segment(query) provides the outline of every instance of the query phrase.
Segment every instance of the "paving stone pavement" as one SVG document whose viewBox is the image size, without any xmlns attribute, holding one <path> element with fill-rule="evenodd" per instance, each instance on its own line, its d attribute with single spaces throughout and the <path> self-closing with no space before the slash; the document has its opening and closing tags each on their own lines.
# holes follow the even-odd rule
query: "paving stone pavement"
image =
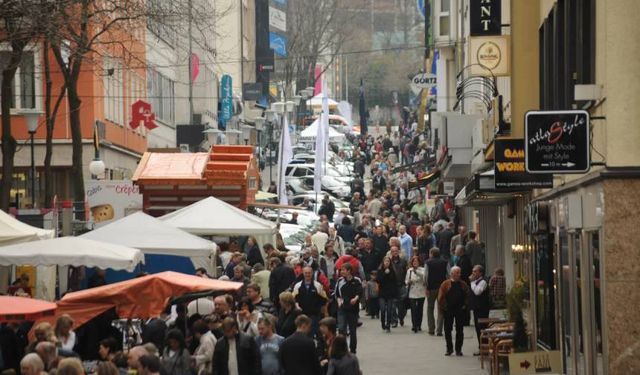
<svg viewBox="0 0 640 375">
<path fill-rule="evenodd" d="M 465 327 L 465 336 L 463 348 L 464 357 L 445 356 L 445 344 L 444 337 L 430 336 L 426 333 L 426 320 L 423 324 L 423 331 L 415 334 L 411 330 L 410 318 L 408 314 L 404 327 L 392 328 L 391 333 L 386 333 L 381 330 L 379 320 L 373 320 L 361 312 L 363 324 L 358 330 L 358 351 L 357 355 L 364 375 L 386 375 L 393 374 L 402 375 L 407 374 L 418 375 L 431 374 L 438 375 L 442 374 L 461 375 L 473 374 L 488 375 L 487 371 L 480 368 L 479 357 L 474 357 L 473 352 L 477 350 L 477 341 L 475 337 L 475 331 L 473 327 Z"/>
</svg>

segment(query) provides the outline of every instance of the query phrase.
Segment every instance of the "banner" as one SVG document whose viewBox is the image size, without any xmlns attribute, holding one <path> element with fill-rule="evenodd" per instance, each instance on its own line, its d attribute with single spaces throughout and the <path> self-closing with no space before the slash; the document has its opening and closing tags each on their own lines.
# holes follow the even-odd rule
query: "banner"
<svg viewBox="0 0 640 375">
<path fill-rule="evenodd" d="M 138 186 L 133 184 L 131 180 L 85 180 L 85 187 L 89 210 L 95 229 L 122 218 L 131 213 L 142 210 L 143 203 L 143 199 Z"/>
</svg>

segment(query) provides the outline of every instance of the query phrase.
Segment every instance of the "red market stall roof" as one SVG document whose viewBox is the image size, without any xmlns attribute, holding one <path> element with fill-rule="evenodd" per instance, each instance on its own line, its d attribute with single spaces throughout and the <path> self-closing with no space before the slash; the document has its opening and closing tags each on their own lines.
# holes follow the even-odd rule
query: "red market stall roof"
<svg viewBox="0 0 640 375">
<path fill-rule="evenodd" d="M 75 327 L 80 326 L 111 308 L 115 308 L 117 315 L 121 318 L 140 318 L 144 319 L 159 316 L 164 310 L 172 297 L 177 297 L 190 293 L 209 291 L 218 292 L 231 292 L 239 290 L 242 285 L 241 283 L 209 279 L 175 272 L 167 271 L 90 289 L 69 293 L 58 302 L 56 317 L 67 313 L 73 318 Z"/>
<path fill-rule="evenodd" d="M 4 323 L 9 322 L 13 322 L 34 321 L 43 317 L 49 316 L 53 316 L 57 307 L 56 303 L 31 298 L 12 296 L 0 296 L 0 322 Z"/>
</svg>

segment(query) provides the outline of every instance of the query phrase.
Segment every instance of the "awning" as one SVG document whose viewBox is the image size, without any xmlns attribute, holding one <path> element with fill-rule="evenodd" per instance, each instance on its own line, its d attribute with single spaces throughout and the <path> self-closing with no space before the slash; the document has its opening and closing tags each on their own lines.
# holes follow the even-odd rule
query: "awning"
<svg viewBox="0 0 640 375">
<path fill-rule="evenodd" d="M 499 206 L 505 204 L 511 200 L 526 193 L 526 191 L 514 191 L 496 190 L 495 185 L 495 177 L 494 170 L 492 169 L 473 175 L 463 189 L 462 188 L 455 198 L 455 204 L 458 206 L 470 206 L 474 207 L 481 206 Z"/>
<path fill-rule="evenodd" d="M 441 175 L 441 171 L 438 169 L 432 171 L 426 175 L 416 180 L 412 181 L 409 182 L 409 189 L 412 189 L 424 187 L 430 184 Z"/>
</svg>

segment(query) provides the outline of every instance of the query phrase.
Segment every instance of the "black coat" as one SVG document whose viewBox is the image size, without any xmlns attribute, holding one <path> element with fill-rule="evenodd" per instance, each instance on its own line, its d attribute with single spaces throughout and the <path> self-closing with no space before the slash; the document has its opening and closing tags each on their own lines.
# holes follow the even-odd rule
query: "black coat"
<svg viewBox="0 0 640 375">
<path fill-rule="evenodd" d="M 389 267 L 390 272 L 386 273 L 384 269 L 380 268 L 377 273 L 377 281 L 379 285 L 379 298 L 389 299 L 398 298 L 398 290 L 397 286 L 398 278 L 396 273 L 393 267 Z"/>
<path fill-rule="evenodd" d="M 282 344 L 279 352 L 280 360 L 284 375 L 321 375 L 321 369 L 317 355 L 314 341 L 306 335 L 300 332 L 296 332 L 285 340 Z"/>
<path fill-rule="evenodd" d="M 259 349 L 254 339 L 243 333 L 236 334 L 236 348 L 238 369 L 238 373 L 244 375 L 260 375 L 262 372 L 262 367 Z M 213 357 L 214 362 L 213 371 L 214 375 L 229 375 L 228 365 L 229 347 L 228 339 L 224 337 L 217 341 Z"/>
<path fill-rule="evenodd" d="M 427 260 L 426 265 L 428 274 L 427 281 L 427 290 L 438 290 L 440 286 L 448 277 L 447 273 L 447 268 L 448 262 L 440 257 L 435 258 L 431 258 Z"/>
<path fill-rule="evenodd" d="M 167 326 L 164 320 L 156 318 L 154 318 L 147 323 L 142 329 L 142 339 L 144 343 L 152 342 L 158 349 L 161 354 L 164 349 L 165 337 L 167 330 Z"/>
<path fill-rule="evenodd" d="M 468 255 L 465 254 L 460 257 L 459 258 L 456 265 L 461 268 L 461 280 L 465 282 L 468 286 L 470 284 L 469 277 L 471 275 L 473 267 L 470 259 Z"/>
<path fill-rule="evenodd" d="M 252 267 L 256 264 L 260 264 L 264 265 L 264 261 L 258 245 L 255 245 L 249 249 L 247 257 L 247 261 L 248 265 Z"/>
<path fill-rule="evenodd" d="M 295 320 L 298 316 L 302 314 L 301 310 L 293 308 L 288 314 L 284 314 L 284 310 L 281 310 L 276 325 L 276 332 L 281 336 L 286 338 L 292 335 L 296 330 Z"/>
<path fill-rule="evenodd" d="M 354 228 L 353 225 L 340 225 L 337 231 L 337 233 L 345 242 L 354 243 L 355 241 L 355 235 L 356 233 Z"/>
<path fill-rule="evenodd" d="M 280 293 L 287 290 L 296 279 L 295 273 L 293 269 L 286 265 L 282 264 L 277 267 L 273 269 L 270 275 L 269 280 L 270 298 L 274 301 L 278 301 Z"/>
</svg>

